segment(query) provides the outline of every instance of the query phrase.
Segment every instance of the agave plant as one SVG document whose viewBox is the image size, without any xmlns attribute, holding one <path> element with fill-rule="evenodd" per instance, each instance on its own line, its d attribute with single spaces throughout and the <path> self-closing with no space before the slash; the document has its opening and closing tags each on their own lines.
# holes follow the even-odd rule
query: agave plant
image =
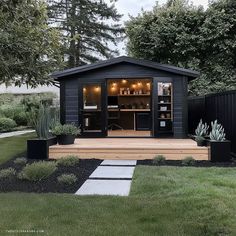
<svg viewBox="0 0 236 236">
<path fill-rule="evenodd" d="M 49 131 L 51 121 L 50 108 L 46 107 L 45 106 L 41 104 L 39 109 L 38 113 L 31 117 L 31 121 L 36 131 L 37 135 L 39 139 L 48 139 L 51 135 Z"/>
<path fill-rule="evenodd" d="M 195 136 L 198 137 L 204 137 L 208 135 L 208 131 L 209 127 L 207 124 L 208 123 L 203 123 L 202 120 L 203 119 L 201 119 L 195 131 Z"/>
<path fill-rule="evenodd" d="M 223 141 L 227 138 L 225 138 L 226 134 L 225 135 L 224 129 L 221 124 L 220 125 L 216 119 L 214 122 L 211 122 L 211 127 L 212 129 L 210 133 L 210 139 L 214 141 Z"/>
</svg>

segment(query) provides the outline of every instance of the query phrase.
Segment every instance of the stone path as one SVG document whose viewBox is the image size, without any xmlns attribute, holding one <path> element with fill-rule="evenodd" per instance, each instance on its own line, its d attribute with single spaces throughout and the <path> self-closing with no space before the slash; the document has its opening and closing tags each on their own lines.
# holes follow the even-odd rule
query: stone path
<svg viewBox="0 0 236 236">
<path fill-rule="evenodd" d="M 34 132 L 34 130 L 24 130 L 20 131 L 16 131 L 4 133 L 0 133 L 0 138 L 5 138 L 15 136 L 21 135 Z"/>
<path fill-rule="evenodd" d="M 129 196 L 130 188 L 134 171 L 137 161 L 135 160 L 104 160 L 95 170 L 75 194 L 78 195 L 110 195 Z"/>
</svg>

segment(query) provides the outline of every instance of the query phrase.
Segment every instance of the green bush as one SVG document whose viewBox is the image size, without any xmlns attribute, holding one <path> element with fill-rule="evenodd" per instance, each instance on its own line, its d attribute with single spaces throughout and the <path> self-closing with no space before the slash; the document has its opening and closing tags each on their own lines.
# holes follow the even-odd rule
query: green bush
<svg viewBox="0 0 236 236">
<path fill-rule="evenodd" d="M 17 105 L 13 104 L 14 105 L 10 104 L 12 105 L 2 105 L 0 108 L 0 114 L 5 117 L 8 118 L 14 119 L 14 118 L 17 114 L 25 111 L 24 107 L 22 106 Z"/>
<path fill-rule="evenodd" d="M 77 165 L 79 163 L 79 159 L 78 156 L 65 156 L 67 157 L 63 157 L 56 162 L 60 165 L 69 167 Z"/>
<path fill-rule="evenodd" d="M 76 182 L 77 181 L 77 177 L 73 174 L 63 174 L 59 176 L 58 175 L 57 179 L 59 183 L 64 184 L 70 185 Z"/>
<path fill-rule="evenodd" d="M 195 161 L 193 157 L 190 156 L 185 158 L 182 160 L 182 165 L 189 166 L 191 166 L 195 164 Z"/>
<path fill-rule="evenodd" d="M 27 159 L 24 157 L 18 157 L 20 158 L 16 158 L 14 161 L 15 164 L 19 165 L 23 165 L 27 163 Z"/>
<path fill-rule="evenodd" d="M 54 99 L 58 96 L 54 93 L 48 92 L 44 93 L 42 93 L 26 95 L 21 101 L 21 105 L 22 104 L 26 107 L 26 111 L 30 111 L 30 110 L 34 109 L 38 110 L 41 104 L 45 105 L 46 106 L 51 106 L 53 103 L 53 99 Z"/>
<path fill-rule="evenodd" d="M 9 118 L 2 117 L 1 119 L 0 117 L 0 132 L 7 131 L 12 131 L 17 125 L 15 121 Z"/>
<path fill-rule="evenodd" d="M 23 112 L 20 112 L 14 115 L 14 119 L 18 126 L 19 125 L 26 126 L 28 123 L 28 118 L 26 112 L 22 111 Z"/>
<path fill-rule="evenodd" d="M 0 106 L 6 104 L 10 104 L 14 101 L 15 97 L 13 94 L 9 93 L 2 93 L 4 94 L 0 94 Z"/>
<path fill-rule="evenodd" d="M 31 164 L 27 164 L 23 169 L 18 176 L 21 179 L 25 179 L 27 180 L 36 182 L 41 180 L 46 179 L 54 172 L 57 170 L 56 162 L 42 161 L 38 161 L 40 162 L 35 162 Z"/>
<path fill-rule="evenodd" d="M 80 134 L 80 129 L 73 124 L 67 124 L 61 125 L 63 124 L 57 124 L 56 126 L 52 128 L 52 134 L 57 136 L 58 135 L 76 135 Z"/>
<path fill-rule="evenodd" d="M 153 164 L 157 165 L 164 164 L 166 160 L 166 158 L 162 155 L 158 155 L 156 156 L 155 156 L 153 160 Z"/>
<path fill-rule="evenodd" d="M 11 168 L 8 168 L 0 170 L 0 179 L 5 178 L 9 178 L 15 175 L 16 173 L 16 172 L 13 168 L 9 167 Z"/>
<path fill-rule="evenodd" d="M 13 106 L 9 105 L 2 105 L 0 108 L 0 113 L 2 117 L 4 117 L 8 118 L 13 119 L 15 114 L 15 110 L 14 110 Z"/>
</svg>

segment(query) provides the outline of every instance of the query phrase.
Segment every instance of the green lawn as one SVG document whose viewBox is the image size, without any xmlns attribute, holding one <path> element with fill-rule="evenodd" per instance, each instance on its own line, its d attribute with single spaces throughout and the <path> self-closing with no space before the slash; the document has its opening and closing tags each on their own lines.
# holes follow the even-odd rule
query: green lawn
<svg viewBox="0 0 236 236">
<path fill-rule="evenodd" d="M 194 235 L 198 236 L 209 235 L 236 235 L 236 170 L 232 168 L 204 168 L 184 167 L 180 168 L 170 167 L 158 167 L 138 166 L 136 169 L 130 197 L 121 197 L 75 196 L 67 194 L 28 194 L 18 193 L 0 194 L 0 206 L 1 212 L 0 223 L 0 235 L 5 233 L 8 230 L 28 230 L 32 229 L 37 230 L 44 230 L 46 235 L 56 235 L 60 236 L 69 235 L 80 235 L 84 236 L 89 235 L 113 236 L 118 235 L 133 236 L 142 235 L 175 236 Z"/>
<path fill-rule="evenodd" d="M 35 137 L 35 134 L 33 133 L 29 133 L 31 134 L 28 134 L 17 136 L 5 138 L 0 138 L 0 151 L 1 149 L 0 158 L 0 164 L 1 164 L 6 161 L 13 157 L 26 151 L 26 141 L 27 139 Z"/>
</svg>

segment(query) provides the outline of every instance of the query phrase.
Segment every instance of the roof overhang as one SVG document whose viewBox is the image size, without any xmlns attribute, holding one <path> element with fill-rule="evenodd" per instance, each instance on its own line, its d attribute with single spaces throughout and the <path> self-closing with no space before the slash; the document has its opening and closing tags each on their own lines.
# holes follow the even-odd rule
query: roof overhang
<svg viewBox="0 0 236 236">
<path fill-rule="evenodd" d="M 178 67 L 165 64 L 162 64 L 151 61 L 139 59 L 135 59 L 130 57 L 125 56 L 121 56 L 121 57 L 114 58 L 107 60 L 101 61 L 91 64 L 81 66 L 52 73 L 51 75 L 55 80 L 59 80 L 62 78 L 76 74 L 80 74 L 81 73 L 86 72 L 105 67 L 124 62 L 142 66 L 164 71 L 172 73 L 186 76 L 191 80 L 196 78 L 201 74 L 198 72 L 190 69 L 186 69 Z"/>
</svg>

